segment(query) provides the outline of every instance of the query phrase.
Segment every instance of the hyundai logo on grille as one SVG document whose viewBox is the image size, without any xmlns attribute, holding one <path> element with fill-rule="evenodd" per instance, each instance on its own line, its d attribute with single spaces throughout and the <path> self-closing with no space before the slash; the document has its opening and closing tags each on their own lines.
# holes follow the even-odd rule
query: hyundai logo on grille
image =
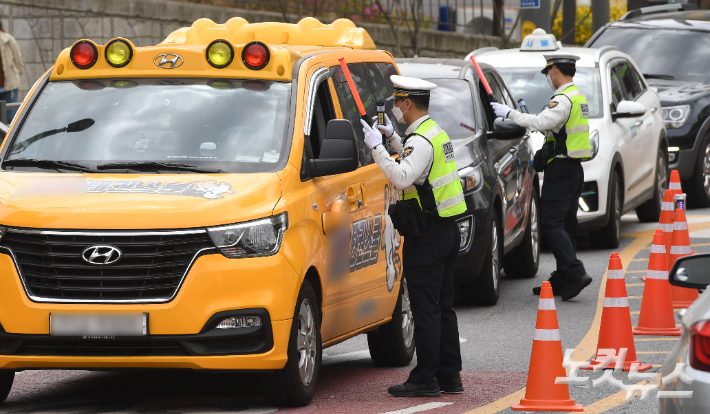
<svg viewBox="0 0 710 414">
<path fill-rule="evenodd" d="M 82 253 L 82 258 L 87 262 L 91 264 L 102 265 L 108 265 L 116 262 L 122 257 L 122 252 L 118 248 L 111 246 L 92 246 L 85 249 Z"/>
<path fill-rule="evenodd" d="M 154 64 L 158 67 L 164 69 L 172 69 L 180 67 L 184 63 L 184 59 L 180 55 L 168 53 L 158 55 L 154 59 Z"/>
</svg>

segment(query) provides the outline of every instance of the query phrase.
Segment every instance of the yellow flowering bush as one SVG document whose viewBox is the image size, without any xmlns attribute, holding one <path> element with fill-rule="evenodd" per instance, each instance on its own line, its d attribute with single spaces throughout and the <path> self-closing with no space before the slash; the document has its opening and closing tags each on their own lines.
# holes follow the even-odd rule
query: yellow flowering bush
<svg viewBox="0 0 710 414">
<path fill-rule="evenodd" d="M 590 11 L 590 6 L 580 5 L 576 7 L 576 16 L 575 23 L 576 27 L 575 34 L 575 43 L 580 46 L 584 45 L 592 35 L 592 14 Z M 610 6 L 610 20 L 613 21 L 617 20 L 627 12 L 627 6 L 626 2 L 617 1 L 612 2 Z M 562 11 L 559 11 L 554 19 L 553 26 L 553 33 L 559 41 L 562 36 Z"/>
</svg>

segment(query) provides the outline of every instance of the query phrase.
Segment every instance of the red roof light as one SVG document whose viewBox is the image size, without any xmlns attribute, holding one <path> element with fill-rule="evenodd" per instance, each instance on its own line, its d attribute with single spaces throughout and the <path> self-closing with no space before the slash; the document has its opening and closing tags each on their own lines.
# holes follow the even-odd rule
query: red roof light
<svg viewBox="0 0 710 414">
<path fill-rule="evenodd" d="M 258 70 L 263 68 L 268 64 L 270 57 L 270 53 L 268 47 L 264 44 L 260 42 L 251 42 L 245 46 L 242 53 L 242 58 L 243 62 L 249 69 Z"/>
<path fill-rule="evenodd" d="M 71 48 L 70 57 L 75 66 L 81 69 L 87 69 L 93 66 L 97 60 L 98 54 L 96 46 L 92 43 L 88 41 L 79 41 Z"/>
</svg>

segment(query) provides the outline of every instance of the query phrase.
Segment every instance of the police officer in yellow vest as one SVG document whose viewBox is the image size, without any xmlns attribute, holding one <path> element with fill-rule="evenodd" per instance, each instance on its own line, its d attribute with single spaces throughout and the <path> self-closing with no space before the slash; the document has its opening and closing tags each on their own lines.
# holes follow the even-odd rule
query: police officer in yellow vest
<svg viewBox="0 0 710 414">
<path fill-rule="evenodd" d="M 539 131 L 546 131 L 545 145 L 535 156 L 536 171 L 544 169 L 544 182 L 540 199 L 540 210 L 541 226 L 557 262 L 557 267 L 549 280 L 552 286 L 554 294 L 561 296 L 563 301 L 573 298 L 592 282 L 592 278 L 587 274 L 583 264 L 576 256 L 577 208 L 584 181 L 584 173 L 581 161 L 592 157 L 588 119 L 589 113 L 587 101 L 573 82 L 576 69 L 577 56 L 563 54 L 543 55 L 548 63 L 542 71 L 547 77 L 547 81 L 554 92 L 551 101 L 540 114 L 536 115 L 520 113 L 498 103 L 491 103 L 497 116 L 506 117 L 518 124 Z M 534 287 L 533 293 L 539 295 L 540 287 Z"/>
<path fill-rule="evenodd" d="M 371 149 L 374 160 L 393 185 L 402 192 L 400 204 L 418 203 L 424 214 L 419 237 L 404 237 L 403 257 L 404 277 L 407 283 L 415 327 L 414 336 L 416 346 L 417 364 L 404 384 L 391 386 L 388 391 L 394 396 L 411 397 L 438 397 L 441 393 L 462 393 L 463 389 L 460 374 L 462 367 L 457 319 L 454 309 L 454 268 L 459 248 L 460 234 L 453 217 L 466 211 L 466 206 L 451 143 L 447 135 L 428 115 L 430 93 L 437 85 L 423 80 L 393 75 L 394 95 L 388 99 L 394 101 L 393 113 L 398 121 L 409 124 L 404 140 L 397 135 L 389 119 L 385 118 L 385 125 L 371 126 L 361 120 L 365 135 L 365 143 Z M 391 146 L 400 156 L 394 160 L 382 144 L 382 134 L 388 138 Z"/>
</svg>

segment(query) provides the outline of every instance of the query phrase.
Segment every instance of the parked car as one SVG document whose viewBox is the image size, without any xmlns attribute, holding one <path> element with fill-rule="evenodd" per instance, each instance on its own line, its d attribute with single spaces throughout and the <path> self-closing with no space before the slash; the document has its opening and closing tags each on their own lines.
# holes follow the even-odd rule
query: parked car
<svg viewBox="0 0 710 414">
<path fill-rule="evenodd" d="M 577 214 L 580 231 L 587 231 L 592 246 L 614 248 L 620 244 L 620 220 L 622 215 L 635 209 L 640 221 L 651 222 L 659 220 L 663 194 L 668 184 L 668 146 L 657 94 L 648 87 L 631 57 L 611 47 L 597 49 L 560 47 L 553 36 L 537 28 L 534 33 L 524 39 L 520 49 L 499 50 L 488 48 L 473 52 L 479 62 L 489 63 L 501 72 L 516 99 L 524 99 L 530 113 L 538 114 L 548 104 L 553 93 L 540 70 L 547 64 L 542 54 L 559 53 L 580 56 L 574 81 L 589 102 L 589 119 L 593 158 L 582 162 L 585 180 Z M 536 150 L 543 145 L 542 133 L 534 141 Z"/>
<path fill-rule="evenodd" d="M 703 414 L 710 412 L 710 291 L 705 290 L 689 308 L 685 309 L 681 320 L 682 334 L 678 342 L 666 359 L 661 370 L 661 376 L 672 378 L 667 384 L 665 380 L 660 384 L 660 392 L 681 392 L 675 397 L 659 398 L 659 414 L 678 414 L 682 413 Z M 710 254 L 702 254 L 678 258 L 669 274 L 669 281 L 672 285 L 704 291 L 710 283 L 710 274 L 707 270 L 710 266 Z M 682 364 L 682 371 L 672 375 L 677 369 L 677 364 Z"/>
<path fill-rule="evenodd" d="M 472 63 L 453 59 L 414 58 L 415 59 L 395 59 L 402 75 L 425 79 L 436 84 L 437 88 L 432 91 L 429 110 L 431 116 L 447 133 L 455 146 L 455 157 L 465 194 L 468 211 L 456 219 L 461 233 L 461 243 L 455 279 L 464 302 L 470 304 L 494 305 L 500 296 L 500 270 L 504 267 L 507 277 L 533 278 L 538 270 L 540 236 L 538 208 L 539 183 L 536 173 L 528 163 L 519 161 L 532 159 L 533 152 L 527 131 L 508 120 L 496 119 L 489 103 L 487 94 Z M 481 67 L 498 100 L 516 106 L 501 75 L 491 66 L 482 63 Z M 400 125 L 400 133 L 407 125 Z"/>
<path fill-rule="evenodd" d="M 84 38 L 60 53 L 55 63 L 30 91 L 0 152 L 0 177 L 7 190 L 0 193 L 0 397 L 0 403 L 8 396 L 16 372 L 28 369 L 182 369 L 258 372 L 268 401 L 279 406 L 307 406 L 315 392 L 323 349 L 367 332 L 371 357 L 378 366 L 406 366 L 414 355 L 413 325 L 406 284 L 402 278 L 400 241 L 385 211 L 398 194 L 375 163 L 364 143 L 359 113 L 339 60 L 344 58 L 371 116 L 376 113 L 376 101 L 394 93 L 389 77 L 398 73 L 392 55 L 377 49 L 367 31 L 342 18 L 330 26 L 308 17 L 297 24 L 269 23 L 250 24 L 238 17 L 219 25 L 205 18 L 174 32 L 157 46 L 135 47 L 128 39 L 116 38 L 103 45 Z"/>
<path fill-rule="evenodd" d="M 706 69 L 710 64 L 710 10 L 691 10 L 697 7 L 691 4 L 670 4 L 644 8 L 627 13 L 617 21 L 609 23 L 595 33 L 585 46 L 596 48 L 614 46 L 632 57 L 651 88 L 657 92 L 661 101 L 661 112 L 668 136 L 670 168 L 678 170 L 690 205 L 710 207 L 710 73 Z"/>
</svg>

